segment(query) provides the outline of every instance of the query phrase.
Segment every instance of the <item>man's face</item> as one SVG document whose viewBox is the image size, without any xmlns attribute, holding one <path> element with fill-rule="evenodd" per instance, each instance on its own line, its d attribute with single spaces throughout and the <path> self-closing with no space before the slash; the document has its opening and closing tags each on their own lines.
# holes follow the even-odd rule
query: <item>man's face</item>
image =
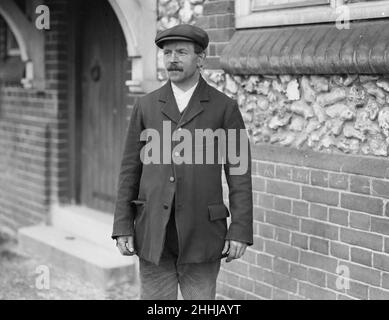
<svg viewBox="0 0 389 320">
<path fill-rule="evenodd" d="M 165 67 L 168 72 L 169 78 L 173 83 L 180 83 L 184 82 L 194 76 L 197 70 L 198 65 L 202 64 L 203 54 L 196 54 L 194 50 L 194 45 L 192 42 L 184 41 L 167 41 L 163 47 L 164 59 L 164 63 Z"/>
</svg>

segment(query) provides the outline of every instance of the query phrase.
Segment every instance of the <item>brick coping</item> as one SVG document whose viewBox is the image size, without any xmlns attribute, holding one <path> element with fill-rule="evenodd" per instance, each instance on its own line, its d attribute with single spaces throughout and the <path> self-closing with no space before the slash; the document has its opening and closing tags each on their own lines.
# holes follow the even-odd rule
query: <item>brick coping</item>
<svg viewBox="0 0 389 320">
<path fill-rule="evenodd" d="M 259 144 L 251 144 L 252 159 L 257 160 L 266 161 L 311 168 L 346 173 L 369 176 L 384 179 L 389 179 L 389 160 L 385 158 L 380 158 L 361 155 L 348 155 L 333 153 L 326 153 L 309 150 L 303 150 L 289 147 L 285 147 L 261 143 Z"/>
<path fill-rule="evenodd" d="M 226 72 L 234 74 L 348 74 L 356 73 L 361 74 L 381 74 L 389 72 L 389 67 L 386 61 L 385 39 L 389 36 L 389 21 L 385 19 L 377 19 L 373 21 L 352 22 L 350 29 L 338 29 L 334 23 L 295 26 L 249 29 L 237 30 L 221 54 L 221 66 Z M 275 42 L 267 39 L 277 39 Z"/>
</svg>

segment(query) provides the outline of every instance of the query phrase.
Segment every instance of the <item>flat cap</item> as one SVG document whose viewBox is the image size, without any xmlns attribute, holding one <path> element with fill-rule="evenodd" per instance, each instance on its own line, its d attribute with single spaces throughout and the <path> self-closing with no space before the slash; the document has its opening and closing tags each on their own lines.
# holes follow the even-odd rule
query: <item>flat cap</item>
<svg viewBox="0 0 389 320">
<path fill-rule="evenodd" d="M 165 30 L 158 33 L 155 39 L 155 43 L 159 48 L 163 48 L 163 44 L 165 41 L 172 40 L 190 41 L 199 44 L 203 49 L 207 48 L 209 42 L 209 38 L 207 33 L 202 29 L 198 27 L 192 25 L 186 24 L 181 24 Z"/>
</svg>

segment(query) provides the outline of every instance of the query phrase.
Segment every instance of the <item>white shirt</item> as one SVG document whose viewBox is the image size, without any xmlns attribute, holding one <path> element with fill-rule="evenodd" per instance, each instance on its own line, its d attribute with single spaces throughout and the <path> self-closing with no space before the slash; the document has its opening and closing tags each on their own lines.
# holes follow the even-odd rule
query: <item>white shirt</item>
<svg viewBox="0 0 389 320">
<path fill-rule="evenodd" d="M 192 87 L 186 91 L 184 91 L 175 85 L 171 82 L 172 88 L 173 93 L 176 100 L 177 105 L 180 112 L 181 113 L 187 106 L 195 90 L 198 83 L 198 82 Z"/>
</svg>

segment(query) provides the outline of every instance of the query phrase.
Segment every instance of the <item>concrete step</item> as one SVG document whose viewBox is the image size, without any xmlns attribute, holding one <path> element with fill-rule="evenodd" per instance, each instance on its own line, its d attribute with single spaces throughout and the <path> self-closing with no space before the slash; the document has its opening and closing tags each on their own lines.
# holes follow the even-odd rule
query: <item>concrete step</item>
<svg viewBox="0 0 389 320">
<path fill-rule="evenodd" d="M 51 209 L 50 217 L 51 217 L 50 225 L 83 238 L 89 240 L 109 249 L 115 248 L 115 242 L 111 238 L 113 222 L 113 214 L 106 213 L 89 208 L 85 206 L 75 205 L 54 205 Z"/>
<path fill-rule="evenodd" d="M 37 256 L 47 260 L 49 264 L 62 269 L 70 273 L 75 274 L 84 280 L 91 282 L 97 286 L 106 289 L 110 288 L 116 284 L 124 282 L 136 282 L 137 266 L 137 257 L 121 256 L 114 245 L 108 248 L 90 240 L 73 233 L 66 231 L 54 226 L 38 225 L 19 229 L 18 236 L 19 250 L 33 256 Z"/>
</svg>

